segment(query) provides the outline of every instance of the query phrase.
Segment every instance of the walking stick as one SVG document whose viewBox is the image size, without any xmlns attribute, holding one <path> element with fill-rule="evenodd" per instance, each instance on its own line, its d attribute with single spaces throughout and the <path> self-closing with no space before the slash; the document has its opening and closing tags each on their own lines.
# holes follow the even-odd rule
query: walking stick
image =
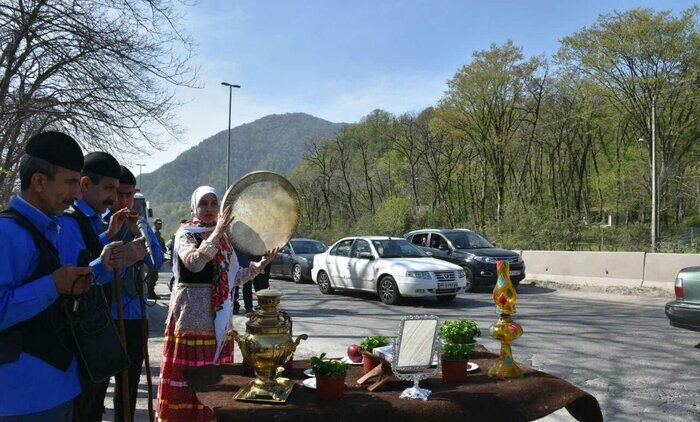
<svg viewBox="0 0 700 422">
<path fill-rule="evenodd" d="M 155 418 L 153 406 L 152 387 L 152 381 L 148 345 L 149 323 L 146 314 L 145 299 L 143 289 L 143 281 L 142 277 L 138 285 L 138 291 L 141 311 L 142 345 L 142 352 L 144 359 L 148 389 L 148 401 L 149 421 L 154 422 Z M 140 267 L 137 274 L 143 274 Z"/>
<path fill-rule="evenodd" d="M 124 320 L 123 315 L 122 292 L 121 274 L 118 269 L 114 271 L 114 280 L 116 289 L 117 303 L 117 309 L 120 339 L 126 351 L 126 341 Z M 129 389 L 129 382 L 128 367 L 121 372 L 121 392 L 115 392 L 115 394 L 119 393 L 122 397 L 123 417 L 124 421 L 131 422 L 130 400 Z"/>
</svg>

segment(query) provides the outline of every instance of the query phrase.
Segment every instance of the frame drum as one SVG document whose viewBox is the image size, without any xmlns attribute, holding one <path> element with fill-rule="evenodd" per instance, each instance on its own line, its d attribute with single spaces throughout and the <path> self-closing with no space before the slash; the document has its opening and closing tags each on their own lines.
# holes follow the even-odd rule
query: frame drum
<svg viewBox="0 0 700 422">
<path fill-rule="evenodd" d="M 254 256 L 261 256 L 268 250 L 285 245 L 292 238 L 298 227 L 300 214 L 299 196 L 293 185 L 285 178 L 279 174 L 267 171 L 255 171 L 244 176 L 228 188 L 223 198 L 222 207 L 231 206 L 234 220 L 229 229 L 229 237 L 235 249 Z"/>
</svg>

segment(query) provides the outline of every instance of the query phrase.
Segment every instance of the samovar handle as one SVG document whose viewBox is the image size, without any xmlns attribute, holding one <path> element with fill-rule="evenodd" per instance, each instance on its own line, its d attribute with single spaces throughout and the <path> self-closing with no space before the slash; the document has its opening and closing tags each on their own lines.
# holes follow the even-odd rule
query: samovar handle
<svg viewBox="0 0 700 422">
<path fill-rule="evenodd" d="M 244 342 L 237 331 L 233 330 L 232 333 L 233 339 L 235 340 L 239 347 L 243 356 L 247 354 L 244 347 L 245 342 Z"/>
<path fill-rule="evenodd" d="M 293 344 L 292 351 L 295 351 L 298 346 L 302 340 L 306 340 L 308 339 L 308 335 L 306 334 L 302 334 L 297 337 Z"/>
</svg>

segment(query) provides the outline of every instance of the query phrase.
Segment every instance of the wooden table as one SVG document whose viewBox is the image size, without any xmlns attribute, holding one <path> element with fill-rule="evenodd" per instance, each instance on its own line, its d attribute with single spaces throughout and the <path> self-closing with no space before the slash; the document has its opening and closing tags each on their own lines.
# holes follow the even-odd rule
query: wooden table
<svg viewBox="0 0 700 422">
<path fill-rule="evenodd" d="M 453 421 L 458 420 L 481 421 L 525 421 L 538 419 L 564 407 L 579 421 L 603 421 L 598 402 L 593 396 L 561 379 L 522 365 L 525 375 L 522 379 L 498 381 L 487 376 L 486 371 L 496 360 L 496 355 L 486 351 L 476 352 L 472 360 L 480 366 L 480 370 L 469 374 L 465 383 L 446 383 L 438 378 L 422 381 L 420 385 L 433 391 L 428 401 L 398 399 L 400 393 L 410 386 L 409 382 L 392 379 L 384 385 L 380 391 L 368 392 L 366 386 L 360 386 L 355 383 L 363 374 L 362 366 L 352 366 L 347 376 L 345 396 L 340 401 L 324 402 L 317 399 L 314 391 L 301 386 L 301 381 L 305 378 L 303 371 L 309 367 L 308 361 L 294 361 L 294 369 L 287 376 L 297 384 L 287 403 L 282 405 L 241 402 L 232 399 L 236 391 L 251 380 L 244 375 L 241 365 L 206 366 L 185 371 L 185 377 L 201 402 L 214 410 L 218 421 L 321 421 L 325 422 L 356 421 L 368 422 L 373 421 Z"/>
</svg>

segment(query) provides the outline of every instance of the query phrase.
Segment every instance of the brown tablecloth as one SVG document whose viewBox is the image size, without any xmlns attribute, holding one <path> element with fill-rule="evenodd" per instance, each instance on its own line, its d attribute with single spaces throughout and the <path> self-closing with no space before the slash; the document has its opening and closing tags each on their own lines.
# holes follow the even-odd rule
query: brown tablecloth
<svg viewBox="0 0 700 422">
<path fill-rule="evenodd" d="M 297 384 L 286 404 L 280 405 L 236 401 L 231 396 L 252 379 L 243 375 L 242 365 L 207 366 L 185 371 L 185 377 L 201 402 L 214 410 L 218 421 L 320 421 L 324 422 L 357 421 L 367 422 L 374 421 L 452 421 L 459 420 L 482 421 L 526 421 L 538 419 L 564 407 L 579 421 L 603 421 L 599 404 L 593 396 L 561 379 L 522 365 L 525 375 L 522 379 L 497 381 L 487 376 L 486 372 L 498 356 L 481 348 L 472 360 L 480 366 L 479 371 L 469 374 L 465 383 L 457 384 L 444 383 L 440 378 L 429 379 L 421 382 L 421 387 L 430 389 L 432 393 L 428 401 L 399 399 L 400 392 L 412 384 L 406 381 L 392 380 L 379 391 L 371 393 L 366 390 L 368 384 L 357 386 L 355 381 L 363 375 L 362 366 L 352 366 L 347 375 L 345 396 L 339 401 L 325 402 L 317 399 L 314 391 L 301 386 L 301 381 L 306 378 L 302 372 L 309 367 L 308 361 L 294 361 L 294 370 L 284 374 Z"/>
</svg>

